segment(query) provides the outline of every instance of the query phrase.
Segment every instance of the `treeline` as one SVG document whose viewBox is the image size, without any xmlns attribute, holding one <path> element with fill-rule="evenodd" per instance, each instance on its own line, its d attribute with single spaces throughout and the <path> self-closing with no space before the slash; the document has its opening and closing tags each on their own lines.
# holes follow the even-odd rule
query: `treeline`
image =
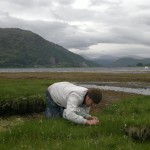
<svg viewBox="0 0 150 150">
<path fill-rule="evenodd" d="M 139 67 L 150 66 L 150 63 L 145 64 L 143 63 L 137 63 L 136 66 Z"/>
</svg>

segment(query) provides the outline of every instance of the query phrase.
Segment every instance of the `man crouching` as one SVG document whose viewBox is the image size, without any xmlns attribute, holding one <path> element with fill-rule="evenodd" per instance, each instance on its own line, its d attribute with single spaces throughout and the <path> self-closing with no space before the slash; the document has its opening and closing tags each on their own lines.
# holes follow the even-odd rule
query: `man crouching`
<svg viewBox="0 0 150 150">
<path fill-rule="evenodd" d="M 95 125 L 99 123 L 99 119 L 96 117 L 89 115 L 90 108 L 92 105 L 100 103 L 100 102 L 102 98 L 102 93 L 100 89 L 94 88 L 88 89 L 84 87 L 78 86 L 68 82 L 57 82 L 59 83 L 55 83 L 48 87 L 48 89 L 46 95 L 47 105 L 46 109 L 45 114 L 47 118 L 62 117 L 75 123 L 82 124 Z"/>
</svg>

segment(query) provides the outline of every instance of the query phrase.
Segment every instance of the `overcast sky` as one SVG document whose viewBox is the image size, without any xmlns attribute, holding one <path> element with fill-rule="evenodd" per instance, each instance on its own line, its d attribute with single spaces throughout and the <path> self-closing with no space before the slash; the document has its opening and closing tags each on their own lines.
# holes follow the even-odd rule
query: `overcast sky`
<svg viewBox="0 0 150 150">
<path fill-rule="evenodd" d="M 58 44 L 70 50 L 71 51 L 86 57 L 99 57 L 103 55 L 123 56 L 124 55 L 135 55 L 145 57 L 150 57 L 150 0 L 0 0 L 0 27 L 5 28 L 19 28 L 32 31 L 38 34 L 46 39 L 50 41 Z"/>
</svg>

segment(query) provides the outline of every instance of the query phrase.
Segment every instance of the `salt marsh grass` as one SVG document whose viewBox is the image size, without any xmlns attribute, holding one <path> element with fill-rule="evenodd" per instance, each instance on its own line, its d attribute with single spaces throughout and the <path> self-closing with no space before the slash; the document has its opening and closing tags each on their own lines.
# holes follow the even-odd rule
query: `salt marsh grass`
<svg viewBox="0 0 150 150">
<path fill-rule="evenodd" d="M 16 119 L 13 125 L 13 120 L 10 120 L 10 126 L 4 117 L 0 118 L 0 125 L 6 126 L 4 131 L 1 127 L 0 134 L 0 149 L 5 150 L 49 150 L 62 150 L 60 149 L 69 150 L 121 150 L 149 150 L 150 145 L 149 140 L 149 133 L 145 134 L 137 134 L 135 135 L 140 135 L 138 139 L 134 139 L 133 133 L 130 129 L 136 128 L 138 130 L 134 130 L 136 133 L 144 131 L 142 127 L 148 129 L 150 126 L 150 96 L 132 96 L 124 100 L 120 98 L 119 102 L 111 104 L 104 108 L 100 111 L 93 111 L 93 115 L 97 115 L 101 122 L 101 124 L 96 126 L 77 125 L 63 119 L 53 119 L 47 120 L 43 114 L 40 118 L 34 119 L 21 120 Z M 135 82 L 139 81 L 145 83 L 150 81 L 150 77 L 149 74 L 120 74 L 86 73 L 13 73 L 0 73 L 0 103 L 1 113 L 6 114 L 17 114 L 22 111 L 22 114 L 34 112 L 41 112 L 45 105 L 44 97 L 46 88 L 51 84 L 57 81 L 76 81 L 74 82 L 87 81 L 91 82 L 94 81 L 98 82 L 105 81 L 114 81 L 125 82 L 130 81 Z M 35 109 L 41 106 L 38 110 Z M 9 117 L 7 119 L 9 122 Z M 142 136 L 144 135 L 144 139 Z"/>
<path fill-rule="evenodd" d="M 1 132 L 0 137 L 0 147 L 3 149 L 10 149 L 14 150 L 27 149 L 35 149 L 39 150 L 44 149 L 44 150 L 53 149 L 65 149 L 72 150 L 81 149 L 100 150 L 98 149 L 105 150 L 110 150 L 114 149 L 129 150 L 133 149 L 134 150 L 148 150 L 150 145 L 149 140 L 142 141 L 133 139 L 132 136 L 126 134 L 125 128 L 135 126 L 150 126 L 150 111 L 149 107 L 150 105 L 149 96 L 137 96 L 139 97 L 130 98 L 111 105 L 105 108 L 101 112 L 97 112 L 92 115 L 97 115 L 101 121 L 101 124 L 96 126 L 87 126 L 74 124 L 70 122 L 63 119 L 46 119 L 43 117 L 39 119 L 32 120 L 26 121 L 19 125 L 13 127 L 6 131 Z"/>
<path fill-rule="evenodd" d="M 48 86 L 54 82 L 47 80 L 29 80 L 25 79 L 17 80 L 8 80 L 4 79 L 6 80 L 0 80 L 0 106 L 1 110 L 0 115 L 9 114 L 24 114 L 34 112 L 40 112 L 44 110 L 45 106 L 45 92 Z"/>
</svg>

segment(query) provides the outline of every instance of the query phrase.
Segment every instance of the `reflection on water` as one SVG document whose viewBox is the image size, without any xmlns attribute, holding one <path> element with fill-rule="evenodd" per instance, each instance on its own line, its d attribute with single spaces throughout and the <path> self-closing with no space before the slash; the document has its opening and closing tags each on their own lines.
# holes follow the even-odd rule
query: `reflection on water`
<svg viewBox="0 0 150 150">
<path fill-rule="evenodd" d="M 119 91 L 123 92 L 132 93 L 144 95 L 150 95 L 150 88 L 128 88 L 124 87 L 110 86 L 101 86 L 89 84 L 81 84 L 79 85 L 84 87 L 91 88 L 99 88 L 105 90 Z"/>
</svg>

